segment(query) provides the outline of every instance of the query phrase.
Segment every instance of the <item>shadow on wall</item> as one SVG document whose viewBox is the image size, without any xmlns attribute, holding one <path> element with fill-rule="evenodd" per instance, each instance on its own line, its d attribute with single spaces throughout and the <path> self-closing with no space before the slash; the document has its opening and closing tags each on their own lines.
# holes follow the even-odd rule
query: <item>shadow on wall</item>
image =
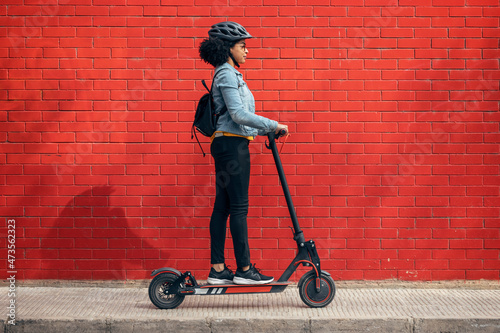
<svg viewBox="0 0 500 333">
<path fill-rule="evenodd" d="M 159 228 L 143 228 L 141 217 L 126 217 L 126 210 L 119 204 L 122 197 L 113 192 L 120 191 L 109 186 L 100 186 L 89 189 L 69 200 L 64 208 L 60 208 L 57 219 L 48 219 L 45 226 L 42 217 L 41 224 L 42 235 L 36 237 L 40 239 L 40 250 L 33 249 L 32 256 L 26 251 L 26 260 L 35 259 L 34 255 L 39 257 L 39 264 L 26 270 L 25 279 L 119 280 L 134 279 L 147 279 L 153 268 L 157 268 L 160 262 L 164 263 L 169 259 L 168 251 L 161 251 L 158 246 L 157 241 L 161 241 Z"/>
</svg>

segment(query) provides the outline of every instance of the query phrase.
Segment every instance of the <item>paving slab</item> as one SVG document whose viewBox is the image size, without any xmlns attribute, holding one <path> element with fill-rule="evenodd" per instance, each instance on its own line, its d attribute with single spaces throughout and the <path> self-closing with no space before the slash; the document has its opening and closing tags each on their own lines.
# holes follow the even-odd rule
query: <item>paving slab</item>
<svg viewBox="0 0 500 333">
<path fill-rule="evenodd" d="M 147 288 L 51 287 L 18 287 L 16 295 L 15 325 L 9 324 L 7 306 L 10 300 L 7 287 L 0 288 L 0 303 L 5 305 L 5 319 L 0 325 L 0 332 L 56 333 L 61 332 L 175 332 L 275 332 L 403 332 L 412 333 L 463 332 L 500 333 L 500 289 L 450 289 L 372 288 L 339 288 L 332 303 L 325 308 L 315 309 L 307 307 L 300 299 L 296 286 L 291 285 L 283 293 L 271 294 L 205 296 L 188 296 L 178 308 L 169 310 L 159 310 L 149 301 Z"/>
</svg>

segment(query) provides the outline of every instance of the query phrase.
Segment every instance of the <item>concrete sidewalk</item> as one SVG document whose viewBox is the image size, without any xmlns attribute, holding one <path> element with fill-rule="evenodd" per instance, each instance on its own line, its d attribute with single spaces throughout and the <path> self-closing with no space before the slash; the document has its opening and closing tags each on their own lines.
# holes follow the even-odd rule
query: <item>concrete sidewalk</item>
<svg viewBox="0 0 500 333">
<path fill-rule="evenodd" d="M 328 306 L 320 309 L 308 308 L 300 299 L 296 285 L 289 286 L 282 294 L 271 294 L 206 296 L 188 296 L 176 310 L 159 310 L 149 301 L 147 288 L 49 287 L 18 287 L 16 291 L 15 326 L 5 321 L 0 324 L 0 332 L 41 332 L 45 333 L 68 332 L 236 332 L 403 332 L 411 333 L 462 332 L 500 333 L 500 289 L 497 284 L 492 288 L 481 289 L 465 288 L 406 288 L 401 286 L 381 288 L 338 287 L 334 301 Z M 0 291 L 0 302 L 8 315 L 9 306 L 8 288 L 2 287 Z"/>
</svg>

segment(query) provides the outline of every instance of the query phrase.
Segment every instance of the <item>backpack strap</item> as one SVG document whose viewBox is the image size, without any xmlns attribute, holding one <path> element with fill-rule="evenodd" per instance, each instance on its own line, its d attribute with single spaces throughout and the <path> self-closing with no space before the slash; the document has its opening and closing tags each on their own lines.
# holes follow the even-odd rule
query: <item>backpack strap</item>
<svg viewBox="0 0 500 333">
<path fill-rule="evenodd" d="M 211 90 L 212 88 L 209 89 L 207 85 L 208 84 L 206 84 L 204 79 L 201 80 L 201 81 L 204 87 L 205 87 L 209 94 L 210 92 L 211 94 Z M 212 85 L 213 87 L 213 83 L 212 81 Z"/>
<path fill-rule="evenodd" d="M 201 144 L 198 138 L 197 137 L 196 131 L 194 126 L 193 124 L 191 131 L 191 138 L 192 140 L 194 136 L 195 137 L 204 157 L 207 155 L 205 154 Z"/>
</svg>

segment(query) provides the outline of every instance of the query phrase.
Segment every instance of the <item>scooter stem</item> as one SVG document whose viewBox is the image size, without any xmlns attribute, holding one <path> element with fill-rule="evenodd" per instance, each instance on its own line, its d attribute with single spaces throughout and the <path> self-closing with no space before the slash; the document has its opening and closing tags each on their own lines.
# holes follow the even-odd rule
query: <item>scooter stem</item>
<svg viewBox="0 0 500 333">
<path fill-rule="evenodd" d="M 279 154 L 276 143 L 277 136 L 273 131 L 267 134 L 269 141 L 269 145 L 265 145 L 272 151 L 274 159 L 280 180 L 284 194 L 287 204 L 290 216 L 293 224 L 294 232 L 294 239 L 298 244 L 305 243 L 305 239 L 302 231 L 300 228 L 297 216 L 287 182 Z"/>
</svg>

